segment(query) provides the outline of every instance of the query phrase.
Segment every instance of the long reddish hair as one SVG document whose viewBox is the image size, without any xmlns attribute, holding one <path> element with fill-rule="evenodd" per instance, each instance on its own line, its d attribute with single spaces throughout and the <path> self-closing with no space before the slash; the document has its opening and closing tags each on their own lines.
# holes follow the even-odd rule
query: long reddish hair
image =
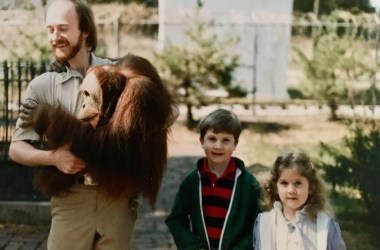
<svg viewBox="0 0 380 250">
<path fill-rule="evenodd" d="M 91 175 L 107 192 L 116 197 L 135 193 L 140 194 L 154 206 L 167 163 L 167 139 L 169 131 L 167 124 L 172 118 L 172 108 L 174 100 L 168 89 L 163 83 L 153 65 L 147 60 L 141 57 L 130 54 L 120 60 L 117 65 L 103 66 L 96 66 L 90 69 L 97 77 L 102 94 L 102 108 L 101 121 L 95 128 L 89 124 L 80 121 L 60 108 L 43 107 L 37 112 L 35 127 L 40 133 L 45 133 L 50 143 L 55 147 L 71 142 L 71 150 L 89 164 L 85 171 Z M 54 192 L 61 192 L 60 188 L 56 188 Z M 65 131 L 60 133 L 56 131 Z"/>
</svg>

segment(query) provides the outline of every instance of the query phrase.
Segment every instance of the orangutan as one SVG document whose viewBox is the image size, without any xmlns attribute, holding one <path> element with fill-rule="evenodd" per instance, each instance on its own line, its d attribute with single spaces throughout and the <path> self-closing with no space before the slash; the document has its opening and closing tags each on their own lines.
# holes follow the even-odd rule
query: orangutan
<svg viewBox="0 0 380 250">
<path fill-rule="evenodd" d="M 163 83 L 155 68 L 148 60 L 134 55 L 128 54 L 115 65 L 94 66 L 89 69 L 81 87 L 81 91 L 84 99 L 82 108 L 77 118 L 61 108 L 44 105 L 39 105 L 33 116 L 33 126 L 40 135 L 45 135 L 49 144 L 53 149 L 63 145 L 69 145 L 71 151 L 85 161 L 87 165 L 83 173 L 113 196 L 140 194 L 154 206 L 167 162 L 167 138 L 170 126 L 176 119 L 174 100 L 168 89 Z M 35 186 L 47 195 L 64 195 L 76 181 L 79 175 L 72 175 L 64 174 L 54 167 L 42 168 L 35 180 Z"/>
</svg>

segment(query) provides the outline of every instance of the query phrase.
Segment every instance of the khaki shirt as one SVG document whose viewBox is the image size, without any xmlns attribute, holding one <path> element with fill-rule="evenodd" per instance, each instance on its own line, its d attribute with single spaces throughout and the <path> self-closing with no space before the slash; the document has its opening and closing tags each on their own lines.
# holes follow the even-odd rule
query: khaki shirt
<svg viewBox="0 0 380 250">
<path fill-rule="evenodd" d="M 24 100 L 34 102 L 37 104 L 48 104 L 55 106 L 59 104 L 66 110 L 74 115 L 77 115 L 82 105 L 82 96 L 80 92 L 80 86 L 83 80 L 83 76 L 78 72 L 67 67 L 67 72 L 58 73 L 56 72 L 47 72 L 36 77 L 30 82 L 26 90 Z M 28 140 L 35 141 L 40 140 L 40 136 L 36 133 L 32 127 L 22 128 L 18 125 L 20 124 L 20 119 L 18 119 L 12 137 L 12 141 Z M 100 65 L 113 63 L 111 60 L 99 58 L 92 54 L 92 65 Z"/>
</svg>

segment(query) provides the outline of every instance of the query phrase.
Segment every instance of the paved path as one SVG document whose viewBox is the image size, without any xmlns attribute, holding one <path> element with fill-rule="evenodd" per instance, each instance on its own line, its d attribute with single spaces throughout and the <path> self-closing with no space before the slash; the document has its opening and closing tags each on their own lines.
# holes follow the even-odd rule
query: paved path
<svg viewBox="0 0 380 250">
<path fill-rule="evenodd" d="M 170 209 L 176 192 L 180 182 L 188 172 L 192 170 L 198 157 L 177 157 L 169 158 L 168 167 L 158 198 L 155 211 L 153 211 L 146 205 L 142 204 L 138 218 L 136 222 L 132 246 L 136 250 L 154 249 L 157 250 L 161 249 L 164 250 L 176 249 L 176 248 L 170 233 L 164 222 L 168 212 Z M 0 228 L 0 250 L 46 250 L 46 241 L 49 227 L 31 227 L 17 225 L 19 226 Z"/>
</svg>

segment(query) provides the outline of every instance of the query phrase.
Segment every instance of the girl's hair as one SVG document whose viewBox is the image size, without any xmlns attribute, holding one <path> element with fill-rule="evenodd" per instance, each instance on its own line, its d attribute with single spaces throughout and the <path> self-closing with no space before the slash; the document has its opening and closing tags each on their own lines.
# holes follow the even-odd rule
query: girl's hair
<svg viewBox="0 0 380 250">
<path fill-rule="evenodd" d="M 272 167 L 271 176 L 266 185 L 264 185 L 264 191 L 265 197 L 262 204 L 264 210 L 272 209 L 275 201 L 280 201 L 277 188 L 277 182 L 280 177 L 283 170 L 286 169 L 295 169 L 299 174 L 307 179 L 309 183 L 309 189 L 310 193 L 306 202 L 307 206 L 306 212 L 308 217 L 312 220 L 316 219 L 318 212 L 328 210 L 328 203 L 327 194 L 324 181 L 318 173 L 309 156 L 301 150 L 296 150 L 287 152 L 282 155 L 278 156 Z"/>
</svg>

